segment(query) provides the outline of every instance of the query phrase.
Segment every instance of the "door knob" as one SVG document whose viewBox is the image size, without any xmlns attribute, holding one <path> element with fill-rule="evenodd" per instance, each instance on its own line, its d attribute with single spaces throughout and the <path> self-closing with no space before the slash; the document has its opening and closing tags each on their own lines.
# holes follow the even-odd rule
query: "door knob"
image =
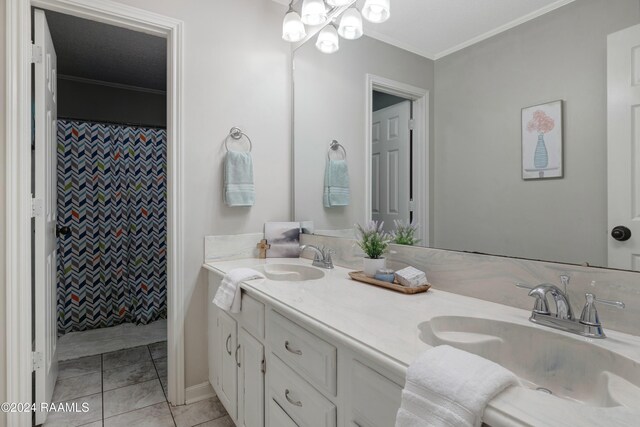
<svg viewBox="0 0 640 427">
<path fill-rule="evenodd" d="M 626 241 L 630 239 L 632 234 L 630 229 L 624 226 L 617 226 L 612 229 L 611 235 L 615 240 L 620 241 Z"/>
<path fill-rule="evenodd" d="M 70 228 L 67 226 L 56 226 L 56 237 L 65 236 L 71 232 Z"/>
</svg>

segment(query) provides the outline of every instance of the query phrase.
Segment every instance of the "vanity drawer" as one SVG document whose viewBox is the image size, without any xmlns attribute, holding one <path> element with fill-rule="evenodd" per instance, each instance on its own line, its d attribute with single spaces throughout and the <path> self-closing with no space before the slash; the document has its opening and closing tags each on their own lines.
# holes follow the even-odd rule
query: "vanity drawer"
<svg viewBox="0 0 640 427">
<path fill-rule="evenodd" d="M 275 401 L 293 420 L 297 425 L 307 427 L 335 427 L 337 422 L 336 407 L 320 393 L 276 356 L 271 353 L 270 362 L 268 367 L 269 399 Z"/>
<path fill-rule="evenodd" d="M 316 387 L 334 396 L 336 395 L 337 370 L 336 365 L 336 347 L 328 343 L 277 313 L 272 311 L 269 317 L 269 324 L 267 340 L 273 352 L 285 362 L 296 370 Z"/>
<path fill-rule="evenodd" d="M 249 295 L 245 292 L 242 292 L 241 303 L 241 311 L 238 315 L 241 324 L 250 334 L 259 339 L 264 339 L 265 327 L 265 305 Z"/>
<path fill-rule="evenodd" d="M 272 399 L 270 399 L 269 404 L 269 416 L 267 426 L 270 427 L 298 427 L 295 423 L 279 405 Z"/>
</svg>

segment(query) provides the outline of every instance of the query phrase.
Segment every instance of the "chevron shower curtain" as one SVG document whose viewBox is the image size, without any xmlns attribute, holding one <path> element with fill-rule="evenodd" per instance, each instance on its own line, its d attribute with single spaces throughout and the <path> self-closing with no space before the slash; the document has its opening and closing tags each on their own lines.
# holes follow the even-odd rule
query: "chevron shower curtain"
<svg viewBox="0 0 640 427">
<path fill-rule="evenodd" d="M 71 235 L 58 237 L 58 334 L 129 323 L 145 324 L 166 316 L 166 130 L 132 127 L 76 121 L 59 120 L 57 145 L 58 175 L 58 223 L 71 228 Z"/>
</svg>

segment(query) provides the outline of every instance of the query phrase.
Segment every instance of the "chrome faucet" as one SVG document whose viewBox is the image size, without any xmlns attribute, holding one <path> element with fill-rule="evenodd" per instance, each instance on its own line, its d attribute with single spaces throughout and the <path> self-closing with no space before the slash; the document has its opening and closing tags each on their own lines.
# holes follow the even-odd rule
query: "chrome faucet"
<svg viewBox="0 0 640 427">
<path fill-rule="evenodd" d="M 331 256 L 335 251 L 323 247 L 319 248 L 313 245 L 300 245 L 300 254 L 306 249 L 310 249 L 315 252 L 315 256 L 312 265 L 318 267 L 326 269 L 333 269 L 334 267 Z"/>
<path fill-rule="evenodd" d="M 569 282 L 569 276 L 563 275 L 560 277 L 564 290 L 550 283 L 544 283 L 534 287 L 519 283 L 515 286 L 530 290 L 528 295 L 535 298 L 534 306 L 529 321 L 535 323 L 592 338 L 606 338 L 604 333 L 594 302 L 613 306 L 621 309 L 625 307 L 623 302 L 615 301 L 599 300 L 591 293 L 585 294 L 586 302 L 579 319 L 575 319 L 566 289 Z M 547 295 L 552 297 L 555 304 L 555 313 L 550 312 Z"/>
</svg>

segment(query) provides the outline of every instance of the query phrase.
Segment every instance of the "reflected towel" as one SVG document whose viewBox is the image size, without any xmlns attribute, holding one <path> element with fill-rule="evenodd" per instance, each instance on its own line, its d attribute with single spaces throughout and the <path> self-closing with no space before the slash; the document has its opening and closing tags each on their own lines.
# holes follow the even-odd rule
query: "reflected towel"
<svg viewBox="0 0 640 427">
<path fill-rule="evenodd" d="M 350 202 L 349 175 L 348 168 L 346 160 L 328 160 L 325 169 L 325 174 L 323 198 L 323 203 L 325 207 L 348 206 Z"/>
<path fill-rule="evenodd" d="M 421 426 L 438 427 L 479 427 L 482 422 L 482 417 L 487 404 L 494 397 L 508 387 L 518 383 L 517 377 L 510 371 L 495 363 L 470 353 L 444 345 L 426 351 L 408 367 L 405 387 L 402 393 L 402 404 L 397 414 L 396 427 L 417 427 Z"/>
<path fill-rule="evenodd" d="M 241 309 L 241 289 L 240 285 L 243 281 L 261 278 L 265 278 L 262 274 L 255 270 L 247 268 L 238 268 L 230 271 L 225 275 L 220 285 L 212 302 L 223 310 L 233 313 L 239 313 Z"/>
<path fill-rule="evenodd" d="M 238 206 L 253 206 L 255 202 L 255 191 L 253 177 L 253 170 L 251 153 L 245 152 L 227 151 L 224 163 L 224 200 L 227 205 L 231 207 Z"/>
</svg>

